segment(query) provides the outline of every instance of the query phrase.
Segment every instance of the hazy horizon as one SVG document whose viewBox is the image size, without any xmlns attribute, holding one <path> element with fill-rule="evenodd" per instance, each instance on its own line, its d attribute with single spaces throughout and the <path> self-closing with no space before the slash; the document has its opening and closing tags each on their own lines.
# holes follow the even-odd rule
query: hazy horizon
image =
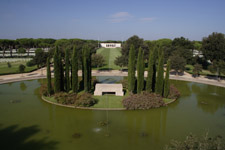
<svg viewBox="0 0 225 150">
<path fill-rule="evenodd" d="M 96 1 L 84 0 L 67 0 L 63 1 L 53 0 L 41 0 L 37 1 L 31 0 L 22 0 L 18 1 L 14 0 L 0 0 L 0 39 L 34 38 L 73 39 L 73 38 L 99 40 L 103 41 L 108 40 L 116 40 L 123 41 L 134 35 L 137 35 L 145 40 L 155 40 L 165 38 L 173 39 L 182 36 L 191 40 L 201 41 L 203 37 L 206 37 L 213 32 L 225 33 L 225 22 L 224 18 L 225 12 L 225 1 L 221 0 L 217 0 L 213 1 L 209 0 L 193 0 L 185 1 L 181 0 L 165 1 L 139 0 L 141 1 L 127 0 L 122 1 L 116 0 L 112 1 L 100 0 Z"/>
</svg>

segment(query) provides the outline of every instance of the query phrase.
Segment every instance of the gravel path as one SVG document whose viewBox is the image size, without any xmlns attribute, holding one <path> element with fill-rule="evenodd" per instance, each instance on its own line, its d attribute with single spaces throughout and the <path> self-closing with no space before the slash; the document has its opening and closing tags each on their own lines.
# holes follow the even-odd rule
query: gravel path
<svg viewBox="0 0 225 150">
<path fill-rule="evenodd" d="M 28 73 L 20 74 L 4 75 L 0 76 L 0 84 L 1 84 L 20 81 L 27 80 L 37 79 L 46 78 L 46 68 L 42 68 L 44 69 L 40 69 L 33 72 Z M 225 87 L 225 80 L 223 80 L 217 81 L 216 78 L 208 78 L 204 76 L 201 76 L 196 78 L 192 77 L 192 75 L 185 72 L 183 75 L 175 76 L 177 75 L 170 75 L 170 79 L 177 80 L 187 81 L 200 83 L 212 85 L 216 86 Z M 128 72 L 116 70 L 111 70 L 103 71 L 93 70 L 92 72 L 92 76 L 127 76 L 128 74 Z M 81 70 L 80 72 L 79 70 L 78 75 L 81 76 L 82 74 Z M 145 77 L 147 77 L 147 71 L 145 71 Z"/>
</svg>

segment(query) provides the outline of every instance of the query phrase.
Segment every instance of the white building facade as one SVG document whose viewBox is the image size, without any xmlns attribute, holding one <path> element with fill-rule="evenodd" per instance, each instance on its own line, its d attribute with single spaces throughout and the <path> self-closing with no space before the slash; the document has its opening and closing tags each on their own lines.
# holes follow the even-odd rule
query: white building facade
<svg viewBox="0 0 225 150">
<path fill-rule="evenodd" d="M 121 48 L 121 43 L 100 43 L 101 47 L 108 48 Z"/>
</svg>

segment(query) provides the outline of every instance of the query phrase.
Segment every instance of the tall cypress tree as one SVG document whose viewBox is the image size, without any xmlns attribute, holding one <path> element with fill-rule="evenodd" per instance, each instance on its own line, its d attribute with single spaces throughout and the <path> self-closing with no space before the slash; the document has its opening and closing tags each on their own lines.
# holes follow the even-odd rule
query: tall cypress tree
<svg viewBox="0 0 225 150">
<path fill-rule="evenodd" d="M 153 57 L 154 53 L 154 49 L 150 51 L 150 48 L 149 50 L 150 52 L 149 53 L 148 68 L 148 72 L 146 86 L 146 91 L 150 92 L 154 91 L 152 90 L 153 82 L 153 73 L 154 59 L 154 55 Z"/>
<path fill-rule="evenodd" d="M 141 93 L 144 87 L 144 61 L 143 54 L 144 54 L 141 48 L 139 48 L 138 56 L 137 65 L 137 93 Z"/>
<path fill-rule="evenodd" d="M 166 77 L 165 75 L 164 86 L 164 90 L 163 95 L 164 97 L 168 97 L 170 88 L 170 84 L 169 77 L 171 64 L 169 59 L 167 62 Z"/>
<path fill-rule="evenodd" d="M 48 56 L 47 61 L 47 83 L 48 95 L 51 95 L 52 94 L 52 90 L 51 77 L 50 63 L 50 62 L 49 58 L 50 59 Z"/>
<path fill-rule="evenodd" d="M 156 80 L 156 76 L 157 68 L 156 70 L 157 66 L 156 68 L 157 53 L 157 49 L 158 51 L 157 47 L 154 47 L 153 52 L 153 70 L 152 83 L 152 92 L 155 92 Z"/>
<path fill-rule="evenodd" d="M 59 52 L 58 47 L 57 45 L 55 50 L 54 57 L 54 89 L 55 93 L 62 91 L 61 90 L 61 80 L 60 73 L 61 75 L 60 67 L 61 69 L 60 62 L 61 60 L 59 58 L 59 54 L 60 56 Z"/>
<path fill-rule="evenodd" d="M 66 49 L 65 54 L 65 88 L 66 92 L 69 92 L 70 88 L 70 80 L 69 73 L 70 69 L 69 56 L 69 51 L 70 50 Z"/>
<path fill-rule="evenodd" d="M 78 93 L 78 55 L 75 45 L 73 48 L 72 63 L 72 89 L 74 93 Z"/>
<path fill-rule="evenodd" d="M 85 45 L 82 50 L 83 58 L 83 65 L 84 79 L 83 78 L 84 82 L 84 91 L 87 92 L 89 91 L 89 83 L 88 68 L 88 61 L 87 63 L 88 55 L 88 47 Z"/>
<path fill-rule="evenodd" d="M 91 50 L 88 46 L 87 48 L 87 65 L 88 69 L 87 67 L 88 71 L 88 90 L 90 93 L 91 87 L 92 75 L 91 62 Z"/>
<path fill-rule="evenodd" d="M 64 91 L 64 68 L 63 61 L 61 56 L 61 52 L 59 55 L 60 69 L 60 80 L 61 78 L 60 82 L 61 80 L 60 84 L 61 82 L 60 87 L 61 91 Z"/>
<path fill-rule="evenodd" d="M 161 95 L 162 97 L 163 93 L 163 87 L 164 73 L 163 64 L 164 66 L 164 53 L 162 52 L 160 52 L 161 55 L 159 56 L 158 63 L 157 71 L 156 86 L 156 93 Z"/>
<path fill-rule="evenodd" d="M 135 86 L 135 50 L 134 45 L 131 45 L 129 52 L 128 68 L 128 88 L 129 92 L 134 92 Z"/>
</svg>

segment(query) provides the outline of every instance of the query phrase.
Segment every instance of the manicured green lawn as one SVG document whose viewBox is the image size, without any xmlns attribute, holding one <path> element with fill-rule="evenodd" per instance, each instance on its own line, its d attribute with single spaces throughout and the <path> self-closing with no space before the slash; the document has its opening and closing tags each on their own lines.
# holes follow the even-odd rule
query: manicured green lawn
<svg viewBox="0 0 225 150">
<path fill-rule="evenodd" d="M 26 72 L 30 72 L 38 68 L 37 67 L 36 65 L 31 67 L 27 67 L 26 65 L 26 61 L 17 61 L 15 62 L 10 62 L 11 64 L 11 68 L 8 68 L 7 62 L 1 62 L 0 65 L 0 75 L 12 74 L 19 73 L 19 69 L 18 69 L 20 64 L 22 64 L 26 66 L 25 71 Z"/>
<path fill-rule="evenodd" d="M 173 101 L 173 99 L 163 98 L 163 100 L 165 103 L 169 103 L 169 102 Z"/>
<path fill-rule="evenodd" d="M 115 70 L 120 69 L 120 67 L 114 64 L 114 62 L 116 58 L 116 57 L 121 56 L 121 48 L 101 48 L 97 50 L 97 54 L 102 54 L 105 59 L 105 65 L 102 67 L 96 69 L 107 69 L 105 70 L 110 69 Z"/>
<path fill-rule="evenodd" d="M 94 108 L 123 108 L 122 101 L 124 97 L 122 96 L 108 95 L 105 95 L 101 96 L 95 96 L 93 97 L 99 100 L 98 103 L 91 107 Z"/>
</svg>

